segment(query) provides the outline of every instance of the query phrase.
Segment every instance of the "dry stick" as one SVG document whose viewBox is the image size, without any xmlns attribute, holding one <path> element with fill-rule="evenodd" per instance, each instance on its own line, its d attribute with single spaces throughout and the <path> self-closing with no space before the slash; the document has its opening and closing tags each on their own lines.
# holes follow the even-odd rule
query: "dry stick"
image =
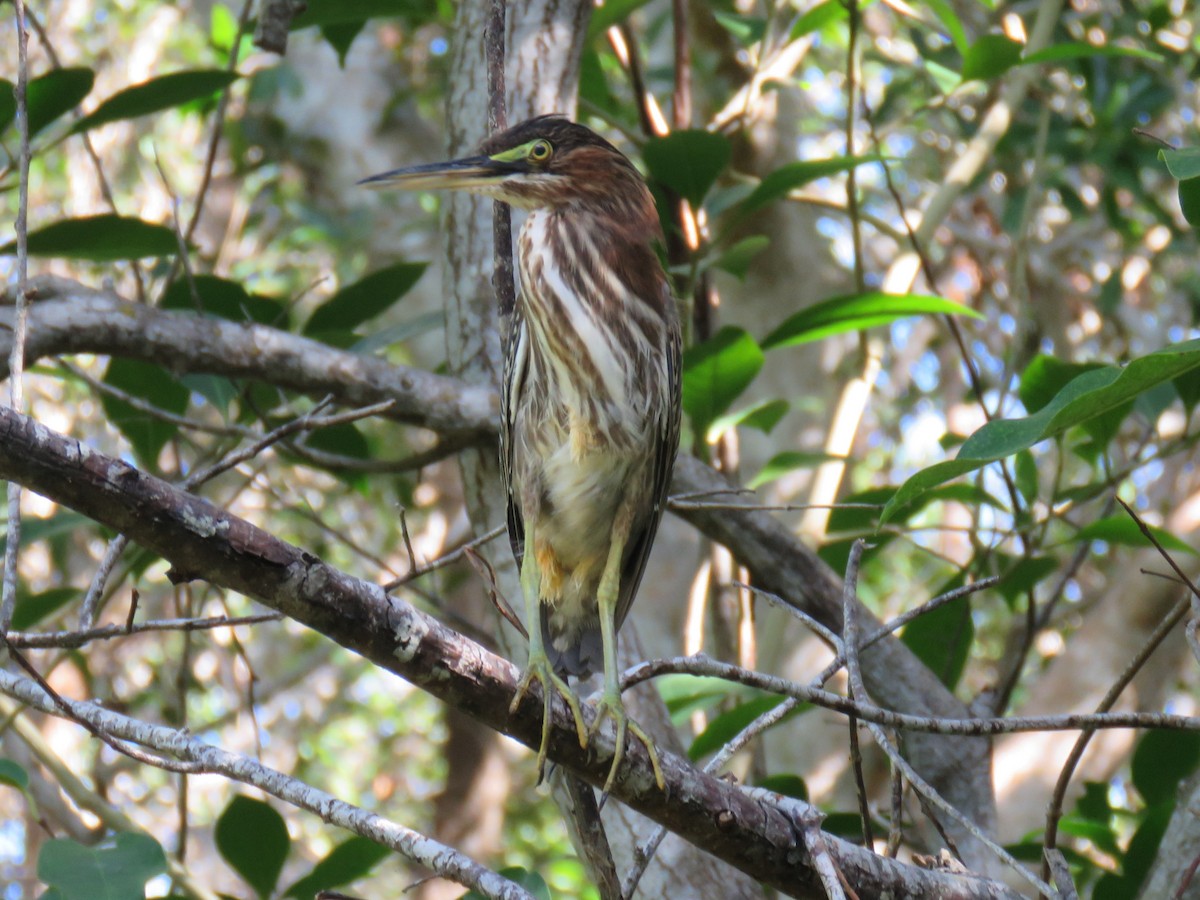
<svg viewBox="0 0 1200 900">
<path fill-rule="evenodd" d="M 891 776 L 890 817 L 888 837 L 884 855 L 890 858 L 895 858 L 899 851 L 903 837 L 903 779 L 899 769 L 893 767 Z"/>
<path fill-rule="evenodd" d="M 27 288 L 28 276 L 28 212 L 29 172 L 31 155 L 27 100 L 28 70 L 28 32 L 26 28 L 24 0 L 14 0 L 18 45 L 18 66 L 17 81 L 14 91 L 20 147 L 18 169 L 18 209 L 15 225 L 17 249 L 17 275 L 14 335 L 9 365 L 11 407 L 19 413 L 24 409 L 23 377 L 28 308 Z M 7 540 L 5 548 L 3 581 L 0 587 L 0 639 L 8 633 L 15 608 L 18 576 L 17 570 L 21 529 L 21 486 L 15 481 L 7 484 Z"/>
<path fill-rule="evenodd" d="M 732 757 L 754 738 L 778 724 L 802 702 L 794 697 L 787 697 L 783 702 L 757 717 L 722 747 L 704 767 L 703 771 L 710 774 L 721 770 Z M 866 649 L 919 616 L 949 602 L 991 586 L 1000 580 L 995 577 L 989 577 L 973 584 L 964 586 L 941 595 L 889 621 L 860 643 L 860 649 Z M 837 656 L 811 683 L 811 688 L 818 689 L 832 677 L 844 664 L 836 634 L 804 612 L 786 603 L 776 595 L 740 582 L 733 582 L 734 587 L 751 591 L 795 616 L 837 650 Z M 668 831 L 660 825 L 635 851 L 633 863 L 623 882 L 622 896 L 630 898 L 646 868 Z M 895 786 L 900 783 L 899 770 L 894 770 L 893 803 L 893 826 L 888 838 L 889 856 L 894 857 L 898 851 L 900 838 L 897 823 L 901 820 L 897 812 L 899 801 Z M 629 677 L 638 667 L 623 673 L 622 691 L 636 683 Z"/>
<path fill-rule="evenodd" d="M 202 631 L 282 620 L 284 616 L 276 611 L 237 617 L 223 616 L 153 620 L 137 625 L 111 625 L 88 629 L 51 632 L 9 632 L 8 639 L 9 645 L 23 649 L 77 649 L 93 641 L 115 639 L 150 632 L 185 631 Z"/>
<path fill-rule="evenodd" d="M 78 808 L 94 815 L 102 827 L 110 832 L 127 832 L 139 830 L 139 826 L 125 814 L 87 785 L 65 763 L 28 716 L 19 715 L 26 711 L 23 706 L 5 697 L 0 697 L 0 711 L 6 718 L 0 731 L 5 731 L 11 721 L 12 731 L 26 746 L 35 758 L 51 775 L 53 784 Z M 176 890 L 195 900 L 219 900 L 218 895 L 195 881 L 192 875 L 172 857 L 167 856 L 167 872 L 173 880 Z"/>
<path fill-rule="evenodd" d="M 189 492 L 245 461 L 256 456 L 268 447 L 297 432 L 344 424 L 384 412 L 393 405 L 391 400 L 326 416 L 316 416 L 318 412 L 332 401 L 328 396 L 307 413 L 288 422 L 265 434 L 260 434 L 252 444 L 228 454 L 212 466 L 195 471 L 181 482 L 181 487 Z M 99 603 L 113 566 L 123 551 L 128 540 L 122 535 L 118 535 L 110 542 L 86 595 L 80 617 L 80 628 L 85 630 L 93 627 Z"/>
<path fill-rule="evenodd" d="M 1185 630 L 1185 635 L 1194 656 L 1200 663 L 1200 637 L 1196 634 L 1200 624 L 1200 590 L 1183 571 L 1162 545 L 1144 522 L 1121 498 L 1117 497 L 1117 501 L 1133 519 L 1145 537 L 1149 540 L 1175 573 L 1188 588 L 1191 594 L 1191 603 L 1193 611 L 1193 618 L 1188 624 Z"/>
<path fill-rule="evenodd" d="M 179 730 L 150 724 L 109 710 L 91 702 L 60 699 L 66 710 L 33 681 L 0 669 L 0 692 L 30 707 L 83 724 L 89 728 L 168 753 L 206 773 L 215 773 L 257 788 L 290 804 L 318 815 L 324 820 L 380 843 L 458 883 L 471 887 L 490 898 L 532 900 L 526 891 L 455 850 L 403 826 L 352 805 L 264 765 L 251 758 L 215 747 Z"/>
<path fill-rule="evenodd" d="M 1045 860 L 1054 884 L 1058 890 L 1060 900 L 1078 900 L 1078 894 L 1070 874 L 1069 866 L 1062 851 L 1047 848 L 1044 852 Z"/>
<path fill-rule="evenodd" d="M 842 646 L 847 662 L 847 672 L 849 676 L 849 694 L 852 699 L 863 701 L 868 696 L 862 683 L 858 658 L 859 637 L 857 618 L 852 608 L 857 604 L 857 586 L 862 554 L 867 545 L 863 539 L 856 539 L 851 546 L 843 584 L 843 625 Z M 862 758 L 858 738 L 858 721 L 851 714 L 847 719 L 850 743 L 850 757 L 855 783 L 865 848 L 874 848 L 874 838 L 862 765 Z M 855 4 L 851 2 L 851 12 L 852 18 L 857 11 Z"/>
<path fill-rule="evenodd" d="M 889 739 L 883 729 L 876 724 L 868 722 L 867 727 L 880 747 L 909 782 L 920 798 L 946 813 L 1028 883 L 1048 895 L 1053 893 L 1052 889 L 1026 869 L 1010 854 L 987 835 L 968 817 L 947 801 L 912 768 Z M 857 646 L 857 581 L 858 569 L 855 551 L 860 555 L 865 544 L 860 538 L 852 546 L 850 562 L 847 568 L 843 598 L 844 633 L 847 639 L 842 648 L 846 661 L 846 666 L 851 695 L 869 703 L 873 703 L 862 679 Z M 950 840 L 934 817 L 932 817 L 944 839 Z"/>
<path fill-rule="evenodd" d="M 482 535 L 467 542 L 424 565 L 410 571 L 404 575 L 384 585 L 384 590 L 389 592 L 414 580 L 457 561 L 480 546 L 491 541 L 505 533 L 507 529 L 505 525 L 499 525 Z"/>
<path fill-rule="evenodd" d="M 1096 712 L 1102 713 L 1111 708 L 1122 693 L 1157 648 L 1189 610 L 1191 598 L 1186 596 L 1176 604 L 1151 635 L 1097 705 Z M 1061 770 L 1047 808 L 1043 845 L 1048 851 L 1057 848 L 1057 832 L 1066 793 L 1075 770 L 1096 729 L 1085 729 L 1078 737 Z M 1195 588 L 1139 517 L 1122 500 L 1117 499 L 1188 587 L 1193 599 L 1195 596 Z M 1043 875 L 1048 876 L 1050 872 L 1049 860 L 1043 863 Z"/>
<path fill-rule="evenodd" d="M 622 679 L 623 690 L 664 674 L 683 674 L 709 676 L 792 697 L 837 712 L 856 715 L 859 719 L 886 727 L 932 734 L 985 737 L 1001 734 L 1043 731 L 1079 731 L 1087 729 L 1153 729 L 1177 731 L 1200 731 L 1200 717 L 1163 713 L 1101 713 L 998 717 L 952 718 L 899 713 L 869 702 L 857 702 L 841 694 L 808 686 L 780 677 L 746 669 L 699 654 L 694 656 L 649 660 L 627 670 Z"/>
<path fill-rule="evenodd" d="M 51 687 L 32 664 L 14 647 L 5 641 L 8 653 L 12 658 L 29 676 L 31 681 L 37 685 L 52 702 L 57 710 L 56 714 L 75 722 L 118 753 L 141 763 L 158 767 L 170 772 L 180 773 L 200 771 L 192 763 L 169 760 L 146 752 L 114 737 L 85 719 L 78 718 L 72 710 L 70 704 Z"/>
</svg>

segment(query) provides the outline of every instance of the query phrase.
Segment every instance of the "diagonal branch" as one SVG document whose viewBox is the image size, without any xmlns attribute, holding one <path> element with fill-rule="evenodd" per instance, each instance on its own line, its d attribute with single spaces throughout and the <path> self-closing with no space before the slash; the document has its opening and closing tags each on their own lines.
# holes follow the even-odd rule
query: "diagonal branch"
<svg viewBox="0 0 1200 900">
<path fill-rule="evenodd" d="M 246 324 L 151 308 L 62 278 L 43 277 L 32 280 L 36 302 L 30 303 L 27 357 L 31 361 L 61 353 L 88 352 L 145 360 L 178 372 L 198 372 L 259 379 L 318 398 L 331 396 L 341 404 L 357 406 L 392 400 L 387 417 L 431 429 L 466 446 L 494 442 L 498 423 L 498 399 L 492 389 L 338 349 L 264 325 Z M 768 511 L 755 508 L 753 496 L 744 498 L 732 482 L 695 458 L 680 456 L 676 466 L 671 492 L 691 496 L 731 495 L 731 503 L 717 507 L 690 505 L 673 510 L 710 538 L 725 545 L 752 574 L 755 585 L 803 611 L 836 634 L 842 630 L 842 584 L 836 573 Z M 907 749 L 916 768 L 935 788 L 987 829 L 994 820 L 994 801 L 989 780 L 990 750 L 986 739 L 912 734 Z M 885 706 L 917 715 L 967 718 L 968 710 L 899 640 L 890 637 L 863 651 L 862 668 L 869 691 Z M 0 300 L 0 368 L 12 341 L 13 307 Z M 878 630 L 879 622 L 864 608 L 858 618 L 867 632 Z"/>
<path fill-rule="evenodd" d="M 175 583 L 196 578 L 245 594 L 309 626 L 374 663 L 401 676 L 486 725 L 533 747 L 540 741 L 540 698 L 530 697 L 512 718 L 507 713 L 517 680 L 516 667 L 378 587 L 330 567 L 317 558 L 196 497 L 55 432 L 11 410 L 0 407 L 0 478 L 12 480 L 125 534 L 172 564 L 168 575 Z M 777 806 L 700 772 L 685 761 L 660 751 L 667 791 L 657 790 L 645 748 L 631 740 L 612 795 L 707 851 L 791 896 L 819 896 L 820 884 L 790 806 Z M 824 841 L 838 868 L 868 895 L 986 897 L 1013 897 L 1010 890 L 995 882 L 907 866 L 827 835 Z M 614 737 L 611 722 L 598 732 L 591 753 L 579 747 L 569 712 L 561 701 L 556 703 L 549 757 L 598 787 L 606 778 Z"/>
<path fill-rule="evenodd" d="M 184 762 L 196 771 L 219 774 L 258 788 L 293 805 L 316 814 L 325 820 L 385 845 L 417 863 L 463 885 L 474 888 L 486 897 L 507 900 L 528 900 L 532 896 L 512 882 L 478 864 L 456 850 L 369 811 L 354 806 L 246 756 L 212 746 L 180 730 L 149 724 L 91 703 L 52 697 L 33 680 L 0 670 L 0 692 L 28 706 L 52 715 L 65 716 L 97 734 L 150 747 Z"/>
</svg>

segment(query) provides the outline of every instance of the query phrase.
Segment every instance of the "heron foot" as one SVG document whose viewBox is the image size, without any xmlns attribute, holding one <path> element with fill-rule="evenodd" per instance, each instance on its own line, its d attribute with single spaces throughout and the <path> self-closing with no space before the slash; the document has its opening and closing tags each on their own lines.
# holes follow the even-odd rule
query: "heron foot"
<svg viewBox="0 0 1200 900">
<path fill-rule="evenodd" d="M 543 781 L 553 717 L 553 687 L 565 700 L 572 714 L 581 747 L 587 748 L 588 733 L 585 725 L 579 700 L 564 680 L 554 672 L 545 654 L 532 653 L 509 707 L 509 716 L 514 715 L 534 681 L 540 682 L 543 704 L 542 734 L 537 759 L 537 785 Z"/>
<path fill-rule="evenodd" d="M 665 791 L 665 779 L 662 772 L 657 752 L 651 739 L 639 725 L 628 717 L 619 694 L 606 691 L 597 703 L 595 710 L 596 714 L 588 734 L 589 740 L 598 730 L 605 717 L 611 717 L 616 727 L 616 735 L 614 755 L 602 793 L 607 796 L 614 782 L 616 774 L 624 756 L 624 747 L 627 730 L 643 743 L 649 756 L 658 788 Z"/>
</svg>

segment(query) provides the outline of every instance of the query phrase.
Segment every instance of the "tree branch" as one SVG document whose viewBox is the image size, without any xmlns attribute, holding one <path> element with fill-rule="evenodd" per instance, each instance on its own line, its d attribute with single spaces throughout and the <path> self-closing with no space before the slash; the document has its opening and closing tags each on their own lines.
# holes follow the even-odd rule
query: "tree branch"
<svg viewBox="0 0 1200 900">
<path fill-rule="evenodd" d="M 477 720 L 532 747 L 540 741 L 541 701 L 531 695 L 512 718 L 507 713 L 517 680 L 516 667 L 378 587 L 330 567 L 317 558 L 196 497 L 55 432 L 11 410 L 0 408 L 0 478 L 10 479 L 123 533 L 172 564 L 168 576 L 176 583 L 196 578 L 245 594 L 309 626 L 374 663 L 401 676 Z M 658 791 L 646 752 L 639 742 L 630 740 L 612 795 L 698 846 L 790 896 L 820 896 L 820 880 L 803 841 L 805 823 L 794 820 L 795 805 L 767 803 L 728 783 L 704 774 L 677 757 L 660 752 L 667 791 Z M 991 881 L 909 867 L 827 835 L 824 841 L 838 868 L 868 895 L 890 894 L 899 897 L 1014 897 L 1010 889 Z M 549 757 L 598 787 L 605 780 L 615 736 L 610 722 L 594 738 L 591 752 L 580 748 L 569 711 L 561 700 L 555 703 Z"/>
<path fill-rule="evenodd" d="M 499 402 L 493 389 L 344 351 L 264 325 L 246 324 L 151 308 L 65 279 L 46 276 L 31 281 L 37 301 L 30 305 L 27 356 L 30 361 L 60 353 L 91 352 L 145 360 L 178 372 L 199 372 L 260 379 L 319 398 L 331 396 L 342 404 L 360 406 L 391 400 L 389 418 L 435 430 L 468 444 L 484 445 L 495 440 Z M 672 510 L 710 538 L 725 545 L 752 574 L 755 585 L 811 616 L 834 633 L 842 631 L 842 581 L 822 560 L 769 512 L 754 508 L 752 495 L 740 509 L 738 487 L 698 459 L 678 457 L 671 492 L 691 496 L 730 495 L 732 502 L 717 509 L 694 504 Z M 990 784 L 990 744 L 977 738 L 913 734 L 907 746 L 913 766 L 950 801 L 988 831 L 995 820 L 995 803 Z M 916 715 L 966 719 L 968 711 L 899 639 L 888 638 L 862 652 L 862 669 L 869 691 L 884 706 Z M 0 304 L 0 359 L 6 358 L 11 339 L 12 307 Z M 877 631 L 881 623 L 863 608 L 858 618 L 867 633 Z M 984 856 L 971 852 L 969 836 L 962 835 L 966 857 L 976 863 Z"/>
<path fill-rule="evenodd" d="M 0 691 L 26 705 L 52 715 L 64 716 L 93 732 L 150 747 L 195 767 L 195 771 L 219 774 L 261 789 L 291 804 L 317 814 L 321 818 L 389 847 L 415 862 L 489 897 L 507 900 L 530 900 L 531 896 L 520 887 L 454 849 L 371 812 L 352 805 L 248 757 L 216 747 L 175 729 L 149 724 L 89 702 L 52 697 L 34 681 L 0 670 Z"/>
</svg>

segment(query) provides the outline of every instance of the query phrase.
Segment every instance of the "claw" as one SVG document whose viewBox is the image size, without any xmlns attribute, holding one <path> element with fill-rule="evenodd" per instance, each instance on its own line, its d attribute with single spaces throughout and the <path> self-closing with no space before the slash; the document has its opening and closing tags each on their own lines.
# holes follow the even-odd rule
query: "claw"
<svg viewBox="0 0 1200 900">
<path fill-rule="evenodd" d="M 553 718 L 553 694 L 549 688 L 553 686 L 565 700 L 573 716 L 581 747 L 586 748 L 588 736 L 579 701 L 565 681 L 553 671 L 546 657 L 542 654 L 541 658 L 531 657 L 519 683 L 509 707 L 509 716 L 514 715 L 533 682 L 540 681 L 543 704 L 542 732 L 537 759 L 537 784 L 541 783 L 543 779 Z"/>
<path fill-rule="evenodd" d="M 619 694 L 611 694 L 606 691 L 598 702 L 595 710 L 596 714 L 588 734 L 588 741 L 596 733 L 605 717 L 612 717 L 616 729 L 615 748 L 609 772 L 602 791 L 603 796 L 607 797 L 613 784 L 620 764 L 623 760 L 625 740 L 627 731 L 631 733 L 643 743 L 648 753 L 654 773 L 656 783 L 659 789 L 665 791 L 665 779 L 662 772 L 658 756 L 651 739 L 639 725 L 628 717 Z"/>
</svg>

